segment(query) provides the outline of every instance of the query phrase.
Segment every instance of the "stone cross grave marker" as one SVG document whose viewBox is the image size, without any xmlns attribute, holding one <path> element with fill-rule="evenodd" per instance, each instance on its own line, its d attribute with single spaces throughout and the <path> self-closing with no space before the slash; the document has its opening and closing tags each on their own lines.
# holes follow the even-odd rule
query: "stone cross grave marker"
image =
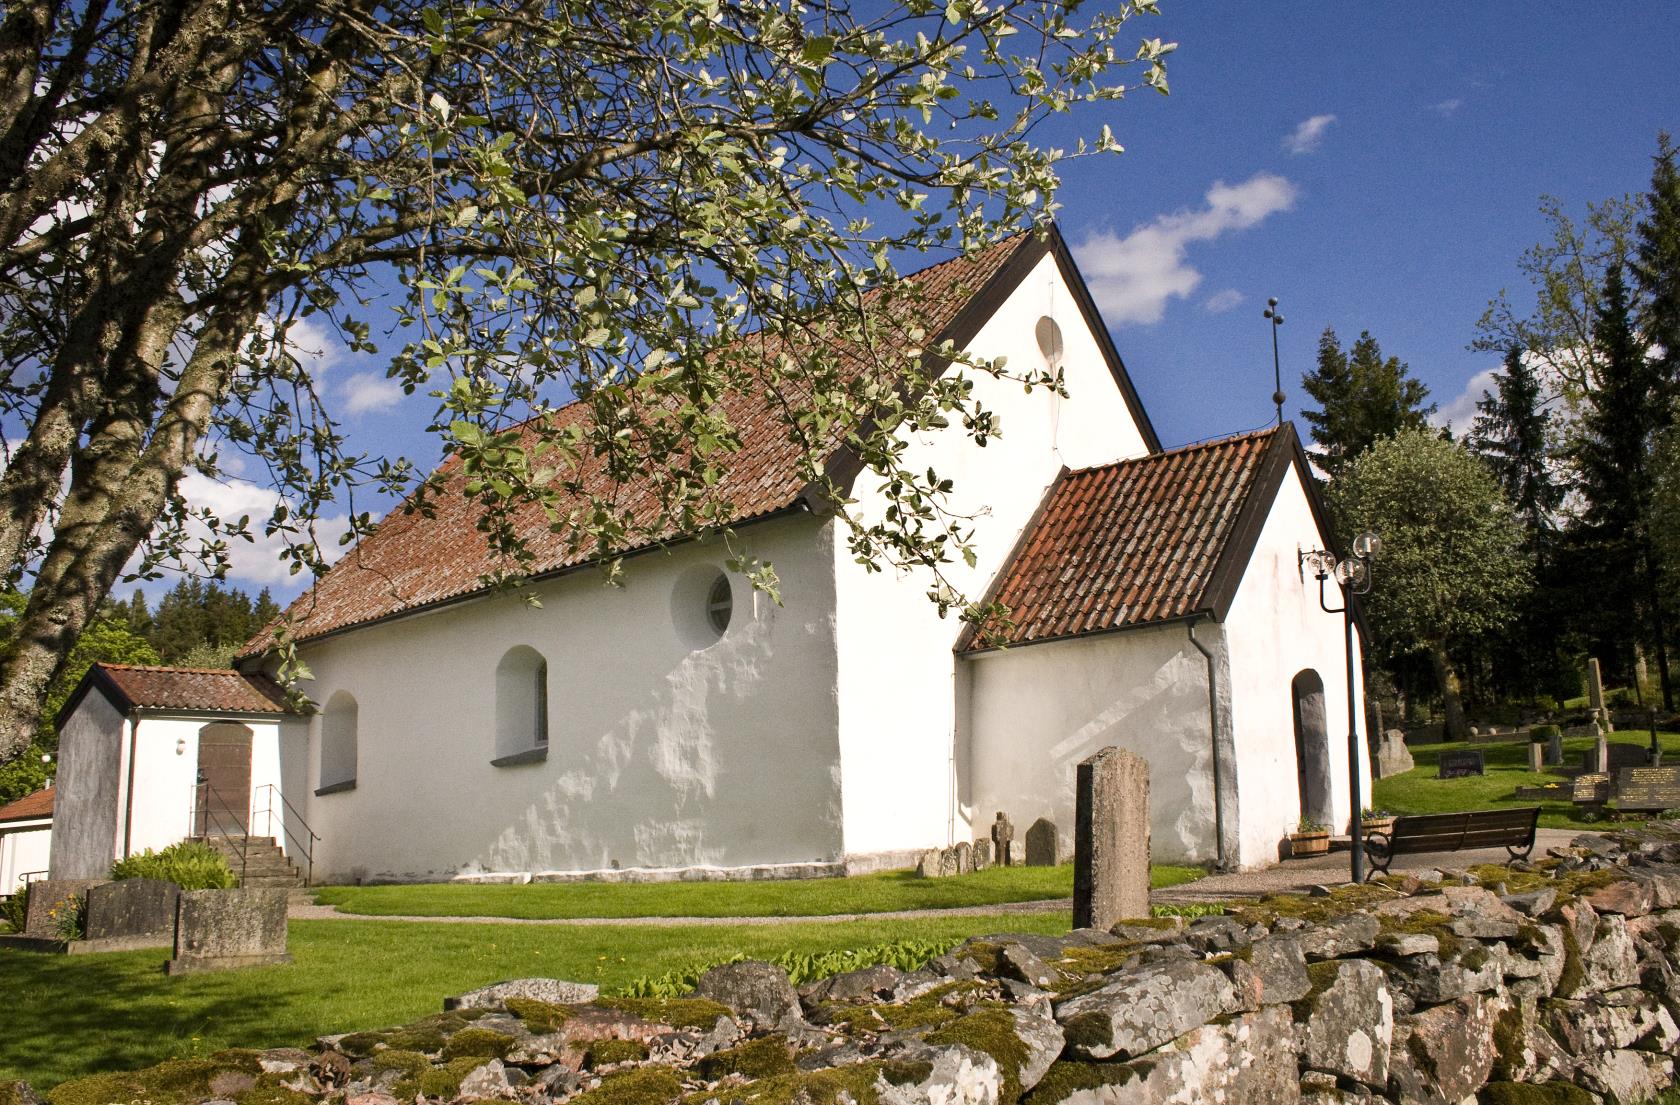
<svg viewBox="0 0 1680 1105">
<path fill-rule="evenodd" d="M 1014 837 L 1014 825 L 1003 811 L 998 811 L 990 832 L 996 863 L 1000 866 L 1011 866 L 1015 862 L 1012 852 L 1012 844 Z"/>
<path fill-rule="evenodd" d="M 1482 749 L 1455 749 L 1443 751 L 1440 755 L 1438 763 L 1438 779 L 1448 779 L 1465 777 L 1473 775 L 1480 776 L 1485 774 L 1485 764 Z"/>
<path fill-rule="evenodd" d="M 1025 865 L 1030 866 L 1056 866 L 1059 861 L 1059 845 L 1057 828 L 1053 822 L 1041 817 L 1033 822 L 1025 834 Z"/>
<path fill-rule="evenodd" d="M 1110 746 L 1078 764 L 1076 771 L 1076 810 L 1073 926 L 1106 930 L 1120 920 L 1149 918 L 1150 835 L 1149 830 L 1149 778 L 1147 761 L 1129 751 Z"/>
</svg>

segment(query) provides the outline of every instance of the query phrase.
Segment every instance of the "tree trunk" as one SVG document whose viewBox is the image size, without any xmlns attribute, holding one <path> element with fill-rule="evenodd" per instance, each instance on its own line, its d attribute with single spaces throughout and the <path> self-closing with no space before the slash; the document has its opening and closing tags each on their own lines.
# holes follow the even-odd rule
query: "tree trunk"
<svg viewBox="0 0 1680 1105">
<path fill-rule="evenodd" d="M 1445 719 L 1443 736 L 1445 740 L 1467 740 L 1469 735 L 1462 702 L 1462 691 L 1458 674 L 1448 653 L 1444 642 L 1437 641 L 1430 644 L 1430 654 L 1438 686 L 1442 696 Z"/>
</svg>

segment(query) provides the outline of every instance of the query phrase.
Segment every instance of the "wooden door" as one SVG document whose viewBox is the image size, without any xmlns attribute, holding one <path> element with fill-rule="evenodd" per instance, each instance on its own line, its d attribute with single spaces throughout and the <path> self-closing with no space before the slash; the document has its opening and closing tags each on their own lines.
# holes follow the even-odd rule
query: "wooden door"
<svg viewBox="0 0 1680 1105">
<path fill-rule="evenodd" d="M 200 729 L 198 752 L 198 836 L 247 836 L 247 822 L 250 805 L 251 757 L 252 731 L 245 726 L 231 723 L 216 723 Z"/>
</svg>

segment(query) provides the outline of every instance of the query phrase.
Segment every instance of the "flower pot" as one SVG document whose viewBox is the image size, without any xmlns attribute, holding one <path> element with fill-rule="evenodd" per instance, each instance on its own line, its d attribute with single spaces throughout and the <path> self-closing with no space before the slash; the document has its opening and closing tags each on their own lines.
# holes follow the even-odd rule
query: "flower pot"
<svg viewBox="0 0 1680 1105">
<path fill-rule="evenodd" d="M 1292 833 L 1290 837 L 1292 857 L 1319 855 L 1327 854 L 1329 850 L 1330 838 L 1328 830 L 1318 830 L 1320 831 Z"/>
<path fill-rule="evenodd" d="M 1391 832 L 1395 820 L 1393 816 L 1377 818 L 1367 818 L 1362 821 L 1362 832 L 1366 835 L 1376 832 L 1387 834 Z"/>
</svg>

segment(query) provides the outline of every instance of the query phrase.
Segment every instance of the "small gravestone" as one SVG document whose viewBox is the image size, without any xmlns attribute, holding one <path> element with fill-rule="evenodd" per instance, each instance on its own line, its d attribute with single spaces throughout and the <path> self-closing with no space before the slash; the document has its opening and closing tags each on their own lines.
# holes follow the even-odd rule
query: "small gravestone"
<svg viewBox="0 0 1680 1105">
<path fill-rule="evenodd" d="M 1004 812 L 998 810 L 990 832 L 996 864 L 1006 867 L 1013 865 L 1015 861 L 1012 851 L 1012 844 L 1014 837 L 1014 826 Z"/>
<path fill-rule="evenodd" d="M 926 878 L 941 877 L 941 849 L 928 849 L 920 856 L 917 867 L 917 875 Z"/>
<path fill-rule="evenodd" d="M 1546 744 L 1545 765 L 1550 766 L 1557 766 L 1562 765 L 1564 756 L 1562 731 L 1558 726 L 1552 726 Z"/>
<path fill-rule="evenodd" d="M 67 911 L 78 908 L 77 899 L 84 899 L 87 891 L 110 880 L 101 879 L 47 879 L 33 882 L 30 887 L 23 935 L 43 939 L 60 939 L 64 927 L 63 920 Z"/>
<path fill-rule="evenodd" d="M 1107 929 L 1123 919 L 1149 918 L 1149 783 L 1147 762 L 1130 751 L 1108 746 L 1076 767 L 1076 806 L 1073 928 Z"/>
<path fill-rule="evenodd" d="M 1640 767 L 1624 767 L 1616 772 L 1613 795 L 1618 809 L 1634 811 L 1663 811 L 1680 808 L 1680 766 L 1644 766 Z"/>
<path fill-rule="evenodd" d="M 1572 781 L 1572 790 L 1571 801 L 1577 804 L 1602 805 L 1610 799 L 1611 779 L 1607 773 L 1589 773 L 1578 774 Z"/>
<path fill-rule="evenodd" d="M 992 864 L 992 847 L 990 841 L 980 840 L 973 844 L 972 852 L 973 870 L 979 872 L 988 869 Z"/>
<path fill-rule="evenodd" d="M 949 847 L 941 850 L 940 857 L 940 877 L 948 877 L 955 876 L 961 873 L 955 848 Z"/>
<path fill-rule="evenodd" d="M 1480 749 L 1455 749 L 1443 751 L 1440 755 L 1438 763 L 1438 779 L 1449 779 L 1485 775 L 1485 765 L 1483 753 Z"/>
<path fill-rule="evenodd" d="M 955 846 L 957 873 L 961 875 L 973 873 L 974 869 L 972 850 L 972 845 L 966 841 L 960 841 Z"/>
<path fill-rule="evenodd" d="M 287 892 L 283 889 L 242 889 L 185 891 L 179 899 L 175 930 L 174 957 L 165 966 L 167 975 L 292 962 L 287 950 L 286 908 Z"/>
<path fill-rule="evenodd" d="M 1541 772 L 1544 766 L 1545 752 L 1545 744 L 1538 742 L 1530 741 L 1528 745 L 1528 771 L 1536 773 Z"/>
<path fill-rule="evenodd" d="M 1059 862 L 1059 845 L 1057 828 L 1054 823 L 1044 818 L 1038 818 L 1027 830 L 1025 836 L 1025 865 L 1030 866 L 1057 866 Z"/>
<path fill-rule="evenodd" d="M 181 888 L 173 882 L 155 879 L 133 878 L 102 884 L 89 889 L 86 897 L 85 940 L 99 943 L 102 950 L 164 946 L 168 946 L 172 939 Z"/>
<path fill-rule="evenodd" d="M 1414 760 L 1408 749 L 1403 732 L 1398 729 L 1390 729 L 1383 735 L 1378 744 L 1375 760 L 1377 778 L 1387 778 L 1412 770 L 1415 766 Z"/>
<path fill-rule="evenodd" d="M 1622 769 L 1647 766 L 1649 762 L 1649 750 L 1644 746 L 1621 742 L 1606 744 L 1607 757 L 1605 763 L 1605 770 L 1609 773 L 1614 774 Z"/>
</svg>

